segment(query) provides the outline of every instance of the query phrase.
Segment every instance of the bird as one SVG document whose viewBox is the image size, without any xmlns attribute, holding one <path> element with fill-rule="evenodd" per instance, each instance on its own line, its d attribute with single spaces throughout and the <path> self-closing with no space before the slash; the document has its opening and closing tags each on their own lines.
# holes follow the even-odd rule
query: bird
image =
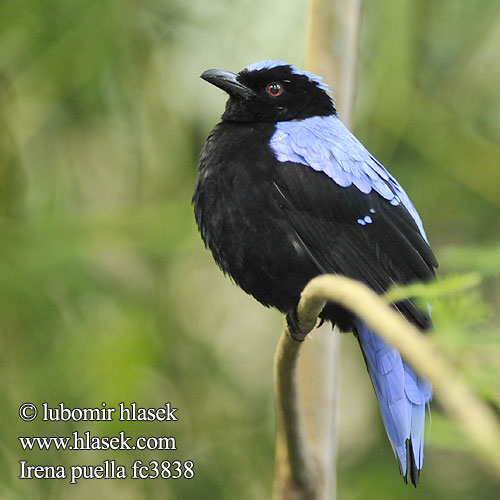
<svg viewBox="0 0 500 500">
<path fill-rule="evenodd" d="M 265 60 L 248 66 L 238 73 L 216 69 L 205 70 L 200 78 L 226 92 L 228 99 L 220 121 L 209 134 L 201 152 L 197 180 L 192 200 L 197 225 L 205 245 L 212 253 L 216 263 L 237 285 L 265 306 L 276 308 L 286 315 L 293 334 L 301 291 L 311 279 L 322 274 L 339 274 L 362 282 L 381 295 L 391 286 L 434 280 L 438 265 L 418 213 L 401 185 L 342 123 L 330 90 L 321 77 L 279 60 Z M 327 303 L 319 316 L 344 332 L 353 332 L 359 343 L 379 405 L 383 422 L 403 479 L 417 487 L 423 463 L 425 415 L 432 396 L 432 387 L 429 381 L 417 375 L 402 358 L 398 350 L 390 346 L 356 316 L 339 305 Z M 409 298 L 391 305 L 424 333 L 431 328 L 430 310 L 423 311 Z"/>
</svg>

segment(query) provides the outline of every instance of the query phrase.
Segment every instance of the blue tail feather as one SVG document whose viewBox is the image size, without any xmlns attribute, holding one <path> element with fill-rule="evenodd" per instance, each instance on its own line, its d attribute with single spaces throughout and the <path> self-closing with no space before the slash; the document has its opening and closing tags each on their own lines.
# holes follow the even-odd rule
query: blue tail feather
<svg viewBox="0 0 500 500">
<path fill-rule="evenodd" d="M 400 466 L 401 472 L 406 481 L 410 476 L 415 486 L 418 481 L 418 476 L 423 464 L 424 431 L 425 423 L 425 408 L 432 396 L 432 388 L 429 382 L 416 376 L 410 367 L 403 361 L 399 352 L 394 348 L 388 345 L 362 323 L 358 331 L 358 338 L 377 397 L 386 431 Z"/>
</svg>

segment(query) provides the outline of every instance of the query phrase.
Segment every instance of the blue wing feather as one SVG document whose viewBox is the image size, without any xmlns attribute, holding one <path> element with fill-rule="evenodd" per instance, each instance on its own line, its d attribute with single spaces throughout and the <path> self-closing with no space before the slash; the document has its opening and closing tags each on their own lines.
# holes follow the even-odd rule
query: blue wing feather
<svg viewBox="0 0 500 500">
<path fill-rule="evenodd" d="M 405 192 L 393 176 L 377 161 L 345 126 L 336 115 L 318 116 L 297 121 L 278 122 L 270 143 L 278 161 L 299 163 L 310 167 L 317 171 L 323 172 L 341 187 L 346 187 L 354 185 L 362 192 L 366 194 L 374 190 L 394 205 L 402 204 L 411 216 L 417 225 L 421 235 L 427 243 L 427 238 L 419 215 Z"/>
</svg>

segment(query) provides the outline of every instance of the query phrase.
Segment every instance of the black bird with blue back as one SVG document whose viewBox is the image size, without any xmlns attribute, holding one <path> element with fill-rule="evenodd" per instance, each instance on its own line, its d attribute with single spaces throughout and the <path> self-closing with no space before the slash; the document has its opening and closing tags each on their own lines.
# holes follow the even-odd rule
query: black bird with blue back
<svg viewBox="0 0 500 500">
<path fill-rule="evenodd" d="M 296 309 L 302 289 L 315 276 L 327 273 L 340 274 L 363 282 L 381 295 L 390 285 L 432 280 L 437 262 L 428 242 L 420 217 L 402 187 L 341 122 L 328 89 L 320 77 L 280 61 L 263 61 L 249 66 L 237 74 L 220 70 L 207 70 L 200 77 L 230 94 L 221 120 L 211 132 L 201 154 L 198 180 L 193 198 L 196 220 L 203 239 L 220 268 L 244 290 L 266 306 L 272 306 L 287 314 L 291 325 L 295 325 Z M 387 345 L 359 319 L 339 305 L 327 304 L 319 316 L 344 331 L 352 331 L 357 337 L 376 393 L 385 427 L 405 482 L 410 478 L 416 487 L 423 461 L 425 410 L 433 394 L 429 382 L 416 376 L 397 350 Z M 430 314 L 422 311 L 409 298 L 393 305 L 406 319 L 423 330 L 431 328 Z"/>
</svg>

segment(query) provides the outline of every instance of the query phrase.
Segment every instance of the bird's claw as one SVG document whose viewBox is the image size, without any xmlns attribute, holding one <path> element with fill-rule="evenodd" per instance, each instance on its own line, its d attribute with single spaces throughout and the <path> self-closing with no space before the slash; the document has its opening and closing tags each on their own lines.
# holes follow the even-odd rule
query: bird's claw
<svg viewBox="0 0 500 500">
<path fill-rule="evenodd" d="M 286 316 L 287 325 L 292 339 L 298 342 L 303 342 L 308 332 L 300 329 L 300 327 L 296 309 L 294 309 L 288 312 Z"/>
</svg>

